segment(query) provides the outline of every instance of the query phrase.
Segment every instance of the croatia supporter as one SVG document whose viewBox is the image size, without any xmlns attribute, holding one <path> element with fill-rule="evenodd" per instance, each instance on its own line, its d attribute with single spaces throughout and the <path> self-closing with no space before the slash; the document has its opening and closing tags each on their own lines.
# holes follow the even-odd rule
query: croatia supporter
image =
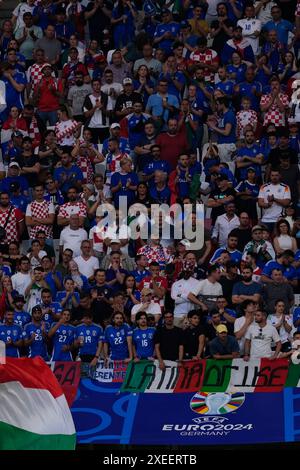
<svg viewBox="0 0 300 470">
<path fill-rule="evenodd" d="M 57 141 L 59 145 L 69 147 L 75 145 L 75 135 L 80 128 L 82 123 L 78 123 L 74 120 L 69 118 L 67 107 L 63 105 L 59 107 L 57 114 L 58 116 L 58 121 L 55 125 L 55 130 Z"/>
</svg>

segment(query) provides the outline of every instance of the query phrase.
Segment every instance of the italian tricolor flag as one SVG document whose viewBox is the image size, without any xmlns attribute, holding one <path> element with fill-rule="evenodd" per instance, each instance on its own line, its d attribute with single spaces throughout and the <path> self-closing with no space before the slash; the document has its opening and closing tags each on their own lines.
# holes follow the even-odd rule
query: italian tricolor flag
<svg viewBox="0 0 300 470">
<path fill-rule="evenodd" d="M 73 420 L 66 400 L 61 388 L 51 370 L 41 358 L 30 359 L 26 358 L 17 359 L 11 358 L 6 358 L 6 364 L 0 365 L 0 450 L 71 450 L 75 448 L 76 435 Z"/>
</svg>

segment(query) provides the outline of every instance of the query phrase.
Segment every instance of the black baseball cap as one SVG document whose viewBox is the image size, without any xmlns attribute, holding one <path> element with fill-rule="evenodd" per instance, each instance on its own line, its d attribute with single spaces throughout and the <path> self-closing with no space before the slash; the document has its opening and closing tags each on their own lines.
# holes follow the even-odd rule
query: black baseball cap
<svg viewBox="0 0 300 470">
<path fill-rule="evenodd" d="M 42 309 L 40 305 L 37 305 L 32 308 L 32 313 L 38 312 L 36 311 L 42 312 Z"/>
<path fill-rule="evenodd" d="M 9 187 L 10 192 L 14 192 L 20 189 L 20 185 L 19 182 L 15 181 L 17 182 L 12 182 Z"/>
</svg>

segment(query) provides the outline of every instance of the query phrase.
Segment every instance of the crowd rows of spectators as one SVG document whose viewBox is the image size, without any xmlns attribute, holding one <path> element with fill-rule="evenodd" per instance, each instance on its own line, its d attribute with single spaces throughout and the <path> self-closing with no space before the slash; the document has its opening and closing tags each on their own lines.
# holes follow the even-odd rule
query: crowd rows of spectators
<svg viewBox="0 0 300 470">
<path fill-rule="evenodd" d="M 29 0 L 19 3 L 1 28 L 0 99 L 1 148 L 0 173 L 0 339 L 6 343 L 8 356 L 28 355 L 63 361 L 78 358 L 95 366 L 100 358 L 126 361 L 157 357 L 163 370 L 166 359 L 180 361 L 193 358 L 278 357 L 292 354 L 294 340 L 300 339 L 300 309 L 297 304 L 300 274 L 299 128 L 300 116 L 300 3 L 295 1 L 201 0 L 119 0 L 114 3 L 109 0 Z M 173 211 L 153 219 L 152 206 L 174 205 L 193 207 L 178 218 Z M 195 237 L 178 236 L 175 227 L 187 225 L 194 230 Z M 138 202 L 147 212 L 131 215 L 122 206 L 124 199 L 130 209 Z M 130 236 L 136 226 L 149 228 L 148 238 Z M 203 230 L 203 245 L 195 248 L 196 230 Z"/>
</svg>

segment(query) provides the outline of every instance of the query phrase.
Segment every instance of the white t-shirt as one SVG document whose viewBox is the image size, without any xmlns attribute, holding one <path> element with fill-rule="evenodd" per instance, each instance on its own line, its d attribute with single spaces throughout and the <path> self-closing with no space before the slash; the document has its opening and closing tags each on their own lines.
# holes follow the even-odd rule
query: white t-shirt
<svg viewBox="0 0 300 470">
<path fill-rule="evenodd" d="M 30 260 L 31 267 L 33 268 L 41 266 L 42 260 L 43 257 L 48 255 L 47 254 L 46 251 L 42 250 L 40 250 L 38 254 L 38 257 L 31 257 Z"/>
<path fill-rule="evenodd" d="M 25 24 L 23 20 L 23 15 L 28 12 L 32 14 L 35 7 L 35 5 L 33 5 L 31 6 L 26 3 L 20 2 L 17 6 L 13 11 L 13 16 L 17 17 L 16 23 L 14 31 L 18 30 L 17 29 L 25 26 Z"/>
<path fill-rule="evenodd" d="M 88 278 L 89 278 L 94 275 L 94 271 L 99 268 L 99 261 L 97 257 L 91 256 L 88 260 L 84 260 L 82 256 L 81 255 L 73 259 L 77 263 L 78 267 L 80 273 Z"/>
<path fill-rule="evenodd" d="M 63 250 L 67 249 L 71 249 L 73 252 L 73 257 L 75 257 L 80 256 L 81 250 L 81 243 L 82 241 L 87 239 L 87 234 L 85 230 L 81 228 L 76 229 L 78 230 L 73 230 L 68 226 L 61 231 L 60 237 L 59 246 L 63 246 Z"/>
<path fill-rule="evenodd" d="M 108 95 L 107 110 L 114 110 L 116 102 L 116 98 L 120 95 L 123 90 L 123 86 L 119 83 L 118 82 L 114 82 L 110 84 L 105 84 L 101 87 L 101 91 L 106 94 Z M 115 92 L 115 97 L 114 97 L 110 95 L 110 91 L 112 88 Z"/>
<path fill-rule="evenodd" d="M 269 202 L 267 197 L 273 195 L 275 199 L 291 199 L 291 194 L 289 186 L 285 184 L 281 183 L 275 185 L 271 183 L 267 183 L 261 187 L 259 193 L 258 198 L 263 198 L 265 203 Z M 262 223 L 275 223 L 282 214 L 283 210 L 283 207 L 273 201 L 272 205 L 268 208 L 264 209 L 262 220 L 261 218 Z"/>
<path fill-rule="evenodd" d="M 132 307 L 131 313 L 132 317 L 136 317 L 134 316 L 140 311 L 145 311 L 146 314 L 157 315 L 161 315 L 161 309 L 158 303 L 151 301 L 151 302 L 146 310 L 142 308 L 143 303 L 137 304 Z"/>
<path fill-rule="evenodd" d="M 106 236 L 103 230 L 101 229 L 96 225 L 97 226 L 92 227 L 89 232 L 89 239 L 92 240 L 93 248 L 93 250 L 99 253 L 103 253 L 104 244 L 103 241 Z"/>
<path fill-rule="evenodd" d="M 98 128 L 109 127 L 105 123 L 104 115 L 101 109 L 96 109 L 93 114 L 89 123 L 89 127 L 94 128 Z M 88 95 L 92 104 L 93 108 L 97 104 L 101 102 L 101 97 L 95 97 L 95 96 L 91 94 L 92 95 Z M 88 109 L 84 107 L 83 110 L 84 112 L 88 111 Z"/>
<path fill-rule="evenodd" d="M 264 26 L 268 21 L 272 21 L 272 19 L 271 10 L 273 6 L 277 6 L 276 2 L 270 1 L 267 4 L 263 5 L 258 14 L 257 17 L 261 22 L 262 26 Z M 258 1 L 254 2 L 254 7 L 256 8 L 260 2 L 261 1 Z"/>
<path fill-rule="evenodd" d="M 291 332 L 289 333 L 286 331 L 283 325 L 280 326 L 279 333 L 280 340 L 283 344 L 284 343 L 292 339 L 293 327 L 293 317 L 292 315 L 285 315 L 285 319 L 289 326 L 291 326 L 292 328 Z M 279 323 L 280 319 L 274 314 L 268 316 L 268 323 L 275 327 L 275 325 Z"/>
<path fill-rule="evenodd" d="M 199 281 L 199 282 L 196 288 L 191 290 L 190 292 L 191 292 L 196 296 L 200 296 L 204 297 L 204 302 L 205 300 L 212 301 L 216 301 L 216 297 L 223 295 L 223 292 L 221 284 L 217 282 L 213 283 L 211 282 L 207 279 Z"/>
<path fill-rule="evenodd" d="M 280 339 L 277 330 L 271 325 L 267 323 L 263 328 L 260 328 L 258 324 L 254 323 L 255 324 L 250 325 L 245 336 L 245 339 L 251 340 L 250 355 L 251 359 L 257 359 L 269 357 L 273 355 L 271 348 L 272 342 L 277 343 Z"/>
<path fill-rule="evenodd" d="M 172 286 L 171 292 L 171 296 L 175 301 L 174 317 L 180 317 L 187 314 L 187 313 L 194 308 L 194 304 L 187 299 L 189 293 L 193 293 L 199 289 L 200 281 L 191 277 L 187 280 L 181 279 L 175 282 Z"/>
<path fill-rule="evenodd" d="M 20 272 L 18 272 L 11 277 L 13 289 L 17 291 L 20 295 L 25 295 L 25 291 L 31 282 L 31 277 L 30 273 L 26 274 L 24 274 Z"/>
<path fill-rule="evenodd" d="M 256 37 L 254 33 L 258 31 L 259 32 L 261 31 L 262 25 L 260 20 L 254 18 L 250 18 L 250 19 L 245 18 L 238 21 L 237 24 L 239 26 L 243 29 L 242 33 L 245 38 L 247 39 L 251 46 L 253 50 L 254 55 L 257 55 L 259 50 L 259 36 Z"/>
<path fill-rule="evenodd" d="M 234 333 L 237 333 L 244 325 L 246 320 L 245 316 L 244 316 L 237 318 L 234 323 Z M 241 339 L 237 340 L 239 345 L 240 350 L 240 354 L 242 355 L 244 354 L 245 336 L 248 330 L 250 325 L 249 325 L 244 335 Z M 255 324 L 254 320 L 252 324 Z"/>
</svg>

